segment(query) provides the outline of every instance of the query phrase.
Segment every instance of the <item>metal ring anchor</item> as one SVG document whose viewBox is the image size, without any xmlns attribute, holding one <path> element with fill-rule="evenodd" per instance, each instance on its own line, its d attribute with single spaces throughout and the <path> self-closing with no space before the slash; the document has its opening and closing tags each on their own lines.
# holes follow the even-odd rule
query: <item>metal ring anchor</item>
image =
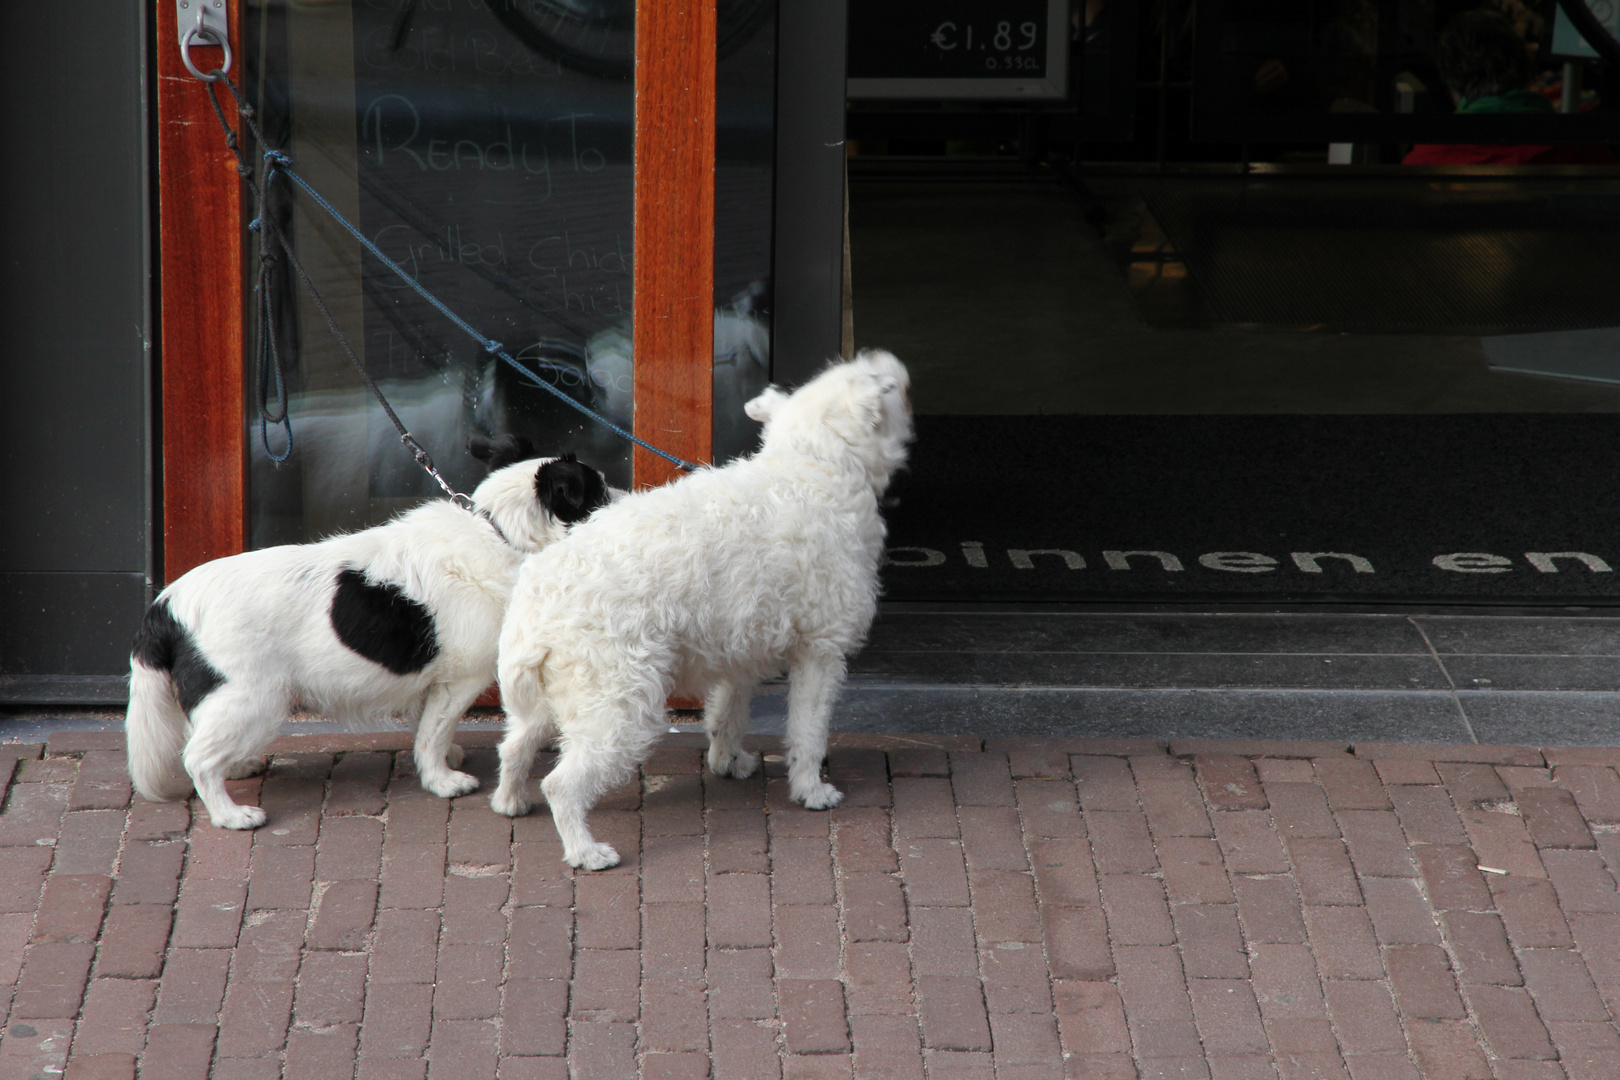
<svg viewBox="0 0 1620 1080">
<path fill-rule="evenodd" d="M 232 54 L 228 41 L 214 29 L 202 24 L 199 12 L 199 24 L 187 31 L 181 42 L 181 53 L 185 67 L 198 79 L 207 82 L 217 81 L 228 73 L 232 64 Z M 224 57 L 222 65 L 212 73 L 205 74 L 193 64 L 190 54 L 190 49 L 196 40 L 205 38 L 212 39 L 211 43 L 223 47 Z"/>
</svg>

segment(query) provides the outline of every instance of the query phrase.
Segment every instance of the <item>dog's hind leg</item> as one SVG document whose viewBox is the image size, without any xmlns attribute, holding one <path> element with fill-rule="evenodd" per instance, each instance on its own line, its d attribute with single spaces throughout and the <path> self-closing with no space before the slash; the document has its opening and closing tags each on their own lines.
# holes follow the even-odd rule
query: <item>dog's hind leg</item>
<svg viewBox="0 0 1620 1080">
<path fill-rule="evenodd" d="M 264 824 L 267 815 L 260 807 L 237 805 L 226 792 L 225 781 L 238 765 L 257 756 L 275 735 L 287 713 L 289 701 L 276 687 L 252 686 L 227 682 L 194 707 L 190 715 L 192 730 L 181 759 L 214 825 L 234 829 L 252 829 Z"/>
<path fill-rule="evenodd" d="M 564 847 L 564 860 L 571 865 L 586 870 L 605 869 L 619 864 L 621 858 L 611 845 L 593 841 L 586 820 L 589 809 L 604 792 L 626 781 L 634 774 L 638 758 L 635 749 L 610 740 L 605 744 L 592 740 L 565 737 L 558 763 L 540 784 Z"/>
<path fill-rule="evenodd" d="M 482 681 L 465 681 L 451 684 L 435 684 L 429 689 L 414 739 L 414 759 L 422 787 L 439 797 L 450 798 L 467 794 L 479 788 L 479 781 L 470 774 L 454 770 L 462 758 L 458 753 L 451 762 L 452 739 L 459 719 L 483 689 Z"/>
<path fill-rule="evenodd" d="M 703 725 L 710 740 L 706 759 L 714 774 L 742 779 L 752 775 L 758 767 L 758 757 L 742 748 L 739 741 L 748 728 L 750 702 L 753 691 L 753 684 L 743 685 L 725 679 L 711 687 L 707 696 Z"/>
<path fill-rule="evenodd" d="M 826 754 L 827 736 L 832 707 L 845 676 L 845 659 L 839 651 L 825 648 L 808 647 L 800 652 L 791 665 L 788 710 L 786 722 L 787 760 L 791 797 L 809 809 L 828 809 L 840 804 L 844 796 L 836 787 L 821 780 L 820 769 Z"/>
<path fill-rule="evenodd" d="M 507 703 L 506 732 L 499 747 L 500 775 L 498 785 L 491 798 L 491 808 L 498 813 L 513 817 L 527 814 L 533 806 L 528 784 L 536 753 L 553 735 L 554 729 L 549 708 L 543 701 L 530 703 L 530 708 L 521 713 Z"/>
<path fill-rule="evenodd" d="M 499 671 L 499 686 L 506 717 L 506 731 L 500 747 L 500 775 L 497 787 L 491 798 L 491 807 L 497 813 L 509 816 L 521 816 L 528 813 L 532 805 L 528 784 L 535 754 L 554 729 L 551 706 L 547 698 L 541 671 L 549 649 L 542 647 L 523 650 L 518 643 L 508 643 L 510 625 L 503 633 Z"/>
</svg>

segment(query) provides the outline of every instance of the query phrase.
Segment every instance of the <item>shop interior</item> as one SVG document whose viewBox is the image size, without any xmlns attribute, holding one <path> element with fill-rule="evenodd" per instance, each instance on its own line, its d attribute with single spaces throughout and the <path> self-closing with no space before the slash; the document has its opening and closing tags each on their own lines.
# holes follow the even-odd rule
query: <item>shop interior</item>
<svg viewBox="0 0 1620 1080">
<path fill-rule="evenodd" d="M 1620 281 L 1620 126 L 1614 120 L 1620 40 L 1584 0 L 1369 0 L 1009 3 L 851 5 L 848 123 L 850 303 L 854 345 L 890 347 L 910 364 L 927 473 L 1019 492 L 965 521 L 915 507 L 950 501 L 949 488 L 916 472 L 894 518 L 897 535 L 920 550 L 949 553 L 930 586 L 920 573 L 890 571 L 891 596 L 905 598 L 1140 599 L 1148 577 L 1072 572 L 1124 547 L 1208 546 L 1287 551 L 1290 545 L 1373 552 L 1369 574 L 1160 575 L 1150 589 L 1161 597 L 1514 602 L 1564 598 L 1608 580 L 1507 575 L 1457 591 L 1426 555 L 1459 546 L 1598 545 L 1589 507 L 1608 493 L 1609 444 L 1620 434 L 1620 321 L 1612 298 Z M 1022 576 L 997 567 L 996 530 L 1018 548 L 1063 551 Z M 961 541 L 988 544 L 989 556 L 956 556 Z"/>
<path fill-rule="evenodd" d="M 1197 6 L 1091 0 L 1069 18 L 1065 96 L 1037 102 L 1007 101 L 994 79 L 939 78 L 982 100 L 922 98 L 921 79 L 872 77 L 888 63 L 859 39 L 935 34 L 964 51 L 973 5 L 954 21 L 918 8 L 912 24 L 851 7 L 849 137 L 851 289 L 855 340 L 918 357 L 918 407 L 928 413 L 1295 413 L 1614 412 L 1620 405 L 1620 349 L 1606 366 L 1592 356 L 1538 357 L 1539 335 L 1586 332 L 1592 354 L 1608 342 L 1620 225 L 1620 161 L 1610 152 L 1604 77 L 1612 70 L 1553 3 L 1420 4 L 1402 0 L 1276 4 L 1219 0 Z M 1486 117 L 1461 110 L 1437 64 L 1442 35 L 1477 24 L 1472 35 L 1520 57 L 1485 57 L 1527 83 L 1495 98 L 1523 111 Z M 980 41 L 1010 22 L 1013 57 L 1032 28 L 1033 59 L 1047 25 L 1039 3 L 983 9 Z M 1486 126 L 1506 119 L 1533 143 L 1498 143 Z M 1339 140 L 1358 124 L 1370 141 Z M 1509 42 L 1489 42 L 1489 31 L 1512 29 Z"/>
</svg>

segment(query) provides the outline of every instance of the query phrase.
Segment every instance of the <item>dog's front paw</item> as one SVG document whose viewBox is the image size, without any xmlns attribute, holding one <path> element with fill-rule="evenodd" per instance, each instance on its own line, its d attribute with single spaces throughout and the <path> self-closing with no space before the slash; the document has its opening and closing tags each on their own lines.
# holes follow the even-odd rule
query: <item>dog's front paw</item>
<svg viewBox="0 0 1620 1080">
<path fill-rule="evenodd" d="M 598 870 L 605 869 L 618 865 L 621 860 L 616 850 L 609 844 L 598 842 L 592 842 L 579 851 L 565 855 L 565 862 L 577 868 L 587 870 Z"/>
<path fill-rule="evenodd" d="M 266 756 L 258 756 L 246 759 L 233 765 L 226 774 L 227 779 L 234 780 L 245 779 L 263 774 L 268 768 L 269 762 Z"/>
<path fill-rule="evenodd" d="M 452 743 L 448 747 L 445 755 L 448 766 L 452 769 L 459 769 L 463 762 L 465 757 L 465 750 L 459 745 Z"/>
<path fill-rule="evenodd" d="M 481 784 L 477 778 L 467 773 L 446 770 L 431 777 L 424 776 L 421 781 L 425 789 L 442 798 L 452 798 L 470 793 L 478 789 Z"/>
<path fill-rule="evenodd" d="M 758 767 L 759 759 L 757 755 L 741 749 L 727 750 L 711 745 L 708 752 L 708 763 L 711 771 L 720 776 L 728 776 L 738 779 L 744 779 L 754 774 Z"/>
<path fill-rule="evenodd" d="M 792 796 L 793 800 L 802 804 L 806 809 L 815 810 L 830 809 L 840 804 L 844 797 L 843 793 L 833 785 L 817 780 L 803 786 L 794 785 Z"/>
<path fill-rule="evenodd" d="M 233 805 L 222 809 L 216 813 L 211 810 L 210 815 L 212 822 L 215 826 L 228 829 L 245 830 L 255 829 L 265 824 L 267 817 L 266 812 L 261 807 Z"/>
<path fill-rule="evenodd" d="M 515 791 L 510 791 L 504 788 L 498 788 L 491 797 L 491 807 L 494 812 L 511 817 L 523 816 L 529 813 L 533 804 L 532 799 L 520 789 Z"/>
</svg>

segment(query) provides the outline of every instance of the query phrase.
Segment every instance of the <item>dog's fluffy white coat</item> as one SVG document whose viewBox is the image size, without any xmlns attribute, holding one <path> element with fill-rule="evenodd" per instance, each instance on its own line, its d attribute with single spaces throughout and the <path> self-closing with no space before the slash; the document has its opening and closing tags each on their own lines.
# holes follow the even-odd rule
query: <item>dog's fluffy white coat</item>
<svg viewBox="0 0 1620 1080">
<path fill-rule="evenodd" d="M 225 790 L 225 778 L 249 774 L 295 703 L 342 720 L 360 720 L 393 714 L 417 724 L 414 755 L 422 786 L 445 798 L 477 789 L 475 777 L 455 770 L 462 756 L 451 740 L 459 718 L 494 678 L 499 627 L 523 558 L 562 537 L 568 528 L 543 508 L 536 490 L 536 471 L 552 459 L 532 459 L 495 470 L 473 493 L 474 504 L 495 520 L 506 540 L 485 520 L 444 500 L 425 504 L 383 525 L 309 544 L 280 546 L 217 559 L 189 571 L 161 593 L 153 608 L 164 602 L 201 657 L 223 681 L 185 713 L 169 670 L 148 666 L 132 655 L 127 731 L 129 768 L 136 789 L 148 799 L 180 798 L 194 785 L 216 826 L 253 829 L 266 821 L 263 809 L 236 804 Z M 418 671 L 400 675 L 346 647 L 335 634 L 330 615 L 338 574 L 357 568 L 371 585 L 394 585 L 431 614 L 439 653 Z"/>
<path fill-rule="evenodd" d="M 912 433 L 906 368 L 887 352 L 869 352 L 831 368 L 789 396 L 773 388 L 747 404 L 748 415 L 765 423 L 760 450 L 751 457 L 618 501 L 524 563 L 500 637 L 499 680 L 508 719 L 493 809 L 514 816 L 529 811 L 528 779 L 535 751 L 556 731 L 562 755 L 542 786 L 570 864 L 594 870 L 617 863 L 613 848 L 591 840 L 585 814 L 603 792 L 627 779 L 660 733 L 666 699 L 672 692 L 706 697 L 709 766 L 718 774 L 746 778 L 758 761 L 741 747 L 753 688 L 763 679 L 790 672 L 787 758 L 792 797 L 813 809 L 834 807 L 843 795 L 820 778 L 830 710 L 844 677 L 846 657 L 862 643 L 876 609 L 878 567 L 886 534 L 878 501 L 903 459 Z"/>
</svg>

